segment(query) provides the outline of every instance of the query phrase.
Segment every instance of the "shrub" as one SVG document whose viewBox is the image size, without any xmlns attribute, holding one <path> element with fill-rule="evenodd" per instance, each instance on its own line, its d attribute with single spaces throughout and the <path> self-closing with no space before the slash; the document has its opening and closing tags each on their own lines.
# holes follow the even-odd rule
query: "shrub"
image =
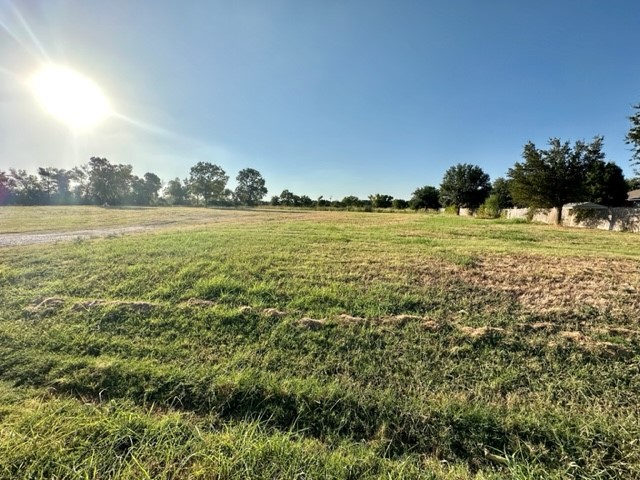
<svg viewBox="0 0 640 480">
<path fill-rule="evenodd" d="M 500 200 L 496 194 L 491 194 L 479 208 L 477 212 L 477 218 L 499 218 L 501 213 L 500 205 L 499 204 Z"/>
<path fill-rule="evenodd" d="M 458 214 L 458 210 L 456 206 L 457 205 L 450 205 L 446 207 L 445 206 L 444 212 L 445 214 L 456 215 Z"/>
</svg>

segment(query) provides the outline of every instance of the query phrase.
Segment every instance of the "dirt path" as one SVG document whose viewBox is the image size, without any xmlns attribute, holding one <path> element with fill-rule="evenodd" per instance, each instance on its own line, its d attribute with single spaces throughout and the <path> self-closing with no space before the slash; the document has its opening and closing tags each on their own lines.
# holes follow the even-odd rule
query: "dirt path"
<svg viewBox="0 0 640 480">
<path fill-rule="evenodd" d="M 128 226 L 130 227 L 111 228 L 82 230 L 59 232 L 35 233 L 22 233 L 0 234 L 0 247 L 47 243 L 60 241 L 83 240 L 93 238 L 132 233 L 138 233 L 155 228 L 151 226 Z"/>
</svg>

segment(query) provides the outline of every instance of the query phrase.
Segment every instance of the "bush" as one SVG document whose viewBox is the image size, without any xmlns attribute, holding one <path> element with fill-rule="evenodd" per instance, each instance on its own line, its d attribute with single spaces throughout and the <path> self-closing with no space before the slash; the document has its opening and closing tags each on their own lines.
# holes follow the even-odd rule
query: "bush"
<svg viewBox="0 0 640 480">
<path fill-rule="evenodd" d="M 500 200 L 498 196 L 492 193 L 479 208 L 477 212 L 477 218 L 499 218 L 501 213 L 500 204 Z"/>
<path fill-rule="evenodd" d="M 446 207 L 445 206 L 444 212 L 445 214 L 456 215 L 458 214 L 458 211 L 456 205 L 450 205 Z"/>
</svg>

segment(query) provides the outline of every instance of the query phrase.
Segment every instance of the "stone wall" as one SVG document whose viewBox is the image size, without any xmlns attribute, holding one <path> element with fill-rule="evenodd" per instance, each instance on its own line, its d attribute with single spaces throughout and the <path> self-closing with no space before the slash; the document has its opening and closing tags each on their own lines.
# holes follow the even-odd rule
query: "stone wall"
<svg viewBox="0 0 640 480">
<path fill-rule="evenodd" d="M 562 222 L 563 226 L 583 228 L 592 228 L 615 231 L 625 231 L 640 232 L 640 208 L 629 208 L 623 207 L 604 209 L 575 209 L 569 206 L 565 206 L 562 211 Z M 533 217 L 531 221 L 550 224 L 555 224 L 558 212 L 554 209 L 540 210 Z M 509 219 L 527 219 L 528 209 L 524 208 L 505 209 L 502 214 Z"/>
</svg>

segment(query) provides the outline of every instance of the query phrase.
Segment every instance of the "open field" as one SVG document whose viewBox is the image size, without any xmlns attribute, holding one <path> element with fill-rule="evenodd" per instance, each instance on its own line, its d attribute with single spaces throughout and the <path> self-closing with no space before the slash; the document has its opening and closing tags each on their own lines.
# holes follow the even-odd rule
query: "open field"
<svg viewBox="0 0 640 480">
<path fill-rule="evenodd" d="M 640 478 L 640 298 L 640 249 L 637 234 L 567 229 L 505 221 L 410 214 L 173 209 L 27 208 L 0 208 L 0 237 L 144 226 L 145 230 L 55 243 L 0 247 L 0 478 L 345 478 Z"/>
<path fill-rule="evenodd" d="M 0 234 L 43 233 L 68 233 L 77 231 L 106 230 L 122 228 L 156 229 L 182 227 L 194 227 L 234 220 L 240 216 L 245 219 L 261 218 L 261 212 L 257 210 L 247 210 L 225 209 L 207 210 L 203 208 L 165 208 L 143 207 L 110 207 L 106 208 L 89 206 L 48 206 L 31 208 L 17 207 L 4 207 L 0 209 Z"/>
</svg>

